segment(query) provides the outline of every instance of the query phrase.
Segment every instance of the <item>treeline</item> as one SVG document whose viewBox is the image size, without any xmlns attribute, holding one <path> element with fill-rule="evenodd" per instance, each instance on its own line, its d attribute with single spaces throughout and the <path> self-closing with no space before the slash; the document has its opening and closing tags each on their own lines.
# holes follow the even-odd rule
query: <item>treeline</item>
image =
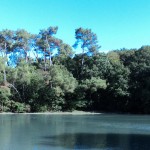
<svg viewBox="0 0 150 150">
<path fill-rule="evenodd" d="M 57 33 L 58 27 L 49 27 L 48 29 L 40 31 L 38 35 L 33 35 L 24 30 L 10 31 L 12 30 L 4 30 L 0 32 L 0 53 L 1 51 L 0 60 L 0 111 L 10 112 L 23 112 L 56 111 L 71 111 L 75 109 L 77 110 L 109 112 L 132 113 L 150 113 L 150 46 L 144 46 L 139 49 L 125 49 L 110 51 L 106 54 L 100 52 L 97 37 L 90 29 L 79 28 L 75 30 L 75 41 L 74 48 L 81 46 L 82 52 L 81 54 L 75 54 L 72 47 L 54 36 Z"/>
</svg>

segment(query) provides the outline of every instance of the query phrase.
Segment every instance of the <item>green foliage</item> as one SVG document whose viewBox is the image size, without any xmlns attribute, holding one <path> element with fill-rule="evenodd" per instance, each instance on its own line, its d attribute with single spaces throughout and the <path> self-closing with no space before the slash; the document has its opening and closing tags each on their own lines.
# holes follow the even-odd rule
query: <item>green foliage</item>
<svg viewBox="0 0 150 150">
<path fill-rule="evenodd" d="M 24 51 L 25 61 L 28 62 L 28 56 L 27 55 L 30 49 L 30 47 L 29 40 L 34 36 L 32 35 L 25 30 L 23 29 L 20 30 L 17 30 L 15 33 L 14 40 L 15 38 L 15 41 L 13 45 L 13 49 L 14 51 L 17 47 L 17 49 L 22 49 Z"/>
<path fill-rule="evenodd" d="M 46 58 L 47 60 L 46 56 L 50 57 L 49 58 L 49 63 L 50 67 L 53 63 L 52 62 L 52 58 L 53 50 L 57 48 L 61 45 L 62 41 L 62 40 L 55 38 L 53 35 L 57 33 L 58 27 L 49 27 L 49 28 L 45 30 L 41 30 L 39 33 L 39 37 L 36 38 L 36 45 L 40 48 L 38 49 L 42 49 L 44 57 L 44 63 L 45 67 L 44 69 L 46 72 Z"/>
<path fill-rule="evenodd" d="M 85 90 L 90 90 L 91 93 L 99 91 L 97 90 L 100 89 L 106 89 L 107 85 L 106 84 L 106 80 L 103 80 L 99 78 L 92 77 L 91 79 L 87 79 L 83 81 L 82 82 L 80 86 L 82 87 L 80 88 L 83 88 Z"/>
<path fill-rule="evenodd" d="M 90 79 L 86 79 L 81 81 L 81 82 L 77 88 L 76 91 L 76 95 L 74 103 L 74 106 L 75 104 L 74 108 L 83 109 L 90 109 L 94 107 L 95 103 L 97 103 L 98 99 L 98 98 L 101 94 L 100 91 L 106 89 L 107 86 L 106 81 L 107 80 L 103 80 L 98 77 L 93 77 Z"/>
<path fill-rule="evenodd" d="M 120 58 L 119 53 L 118 53 L 114 51 L 110 52 L 108 52 L 107 56 L 110 62 L 113 63 L 120 63 Z"/>
<path fill-rule="evenodd" d="M 82 53 L 73 55 L 74 53 L 71 46 L 62 42 L 62 40 L 56 38 L 53 36 L 57 33 L 58 27 L 49 27 L 48 29 L 39 31 L 38 36 L 33 35 L 24 30 L 10 31 L 12 30 L 4 30 L 0 32 L 0 50 L 1 54 L 0 61 L 0 111 L 24 112 L 47 111 L 71 111 L 76 109 L 83 110 L 92 110 L 103 111 L 120 112 L 143 113 L 150 113 L 150 46 L 143 46 L 139 49 L 124 49 L 111 51 L 106 54 L 98 51 L 100 47 L 95 33 L 93 33 L 91 29 L 87 29 L 79 28 L 75 30 L 75 35 L 76 41 L 74 48 L 81 44 Z M 16 49 L 20 55 L 15 61 L 17 62 L 16 67 L 7 66 L 8 57 L 7 54 L 11 52 L 15 54 Z M 28 53 L 33 47 L 36 61 L 31 58 Z M 53 50 L 57 50 L 59 52 L 54 56 Z M 37 53 L 40 51 L 42 55 Z"/>
<path fill-rule="evenodd" d="M 90 30 L 92 29 L 84 29 L 80 27 L 81 28 L 76 29 L 75 32 L 75 37 L 77 41 L 77 44 L 79 40 L 80 41 L 82 42 L 81 47 L 83 50 L 83 54 L 84 52 L 85 47 L 89 52 L 96 53 L 100 47 L 98 44 L 97 37 L 97 35 Z"/>
<path fill-rule="evenodd" d="M 42 90 L 41 88 L 41 93 L 42 93 L 43 90 L 44 92 L 45 93 L 41 94 L 44 99 L 47 104 L 49 108 L 49 110 L 61 110 L 64 104 L 65 104 L 65 100 L 64 96 L 68 93 L 73 93 L 77 85 L 77 81 L 76 80 L 71 73 L 70 74 L 64 66 L 56 65 L 52 65 L 54 66 L 50 66 L 49 71 L 48 70 L 44 78 L 45 80 L 45 88 L 44 86 Z"/>
<path fill-rule="evenodd" d="M 6 107 L 5 106 L 5 105 L 8 101 L 11 95 L 10 90 L 8 87 L 4 86 L 0 86 L 0 111 L 5 111 L 10 110 Z"/>
<path fill-rule="evenodd" d="M 30 112 L 30 106 L 23 103 L 22 103 L 11 101 L 11 111 L 14 112 L 19 113 Z"/>
<path fill-rule="evenodd" d="M 58 54 L 54 59 L 54 63 L 61 65 L 63 65 L 67 66 L 67 62 L 68 64 L 67 60 L 72 57 L 74 53 L 70 45 L 62 43 L 59 47 L 58 50 Z"/>
<path fill-rule="evenodd" d="M 76 41 L 73 47 L 75 48 L 81 43 L 82 52 L 81 57 L 81 64 L 80 64 L 81 66 L 80 73 L 81 71 L 80 75 L 80 79 L 84 79 L 82 78 L 83 76 L 83 71 L 85 59 L 84 57 L 87 55 L 84 55 L 90 53 L 94 55 L 96 55 L 97 54 L 100 47 L 98 44 L 97 37 L 97 35 L 90 30 L 92 29 L 84 29 L 80 27 L 81 28 L 76 29 L 75 31 L 75 35 Z"/>
<path fill-rule="evenodd" d="M 11 97 L 10 89 L 9 88 L 4 86 L 0 86 L 0 99 L 1 103 L 5 102 L 5 101 L 9 100 L 10 95 Z"/>
<path fill-rule="evenodd" d="M 21 61 L 17 67 L 16 70 L 17 75 L 17 79 L 15 80 L 17 80 L 22 84 L 30 84 L 32 76 L 34 75 L 34 68 L 35 67 L 31 66 L 23 61 Z"/>
<path fill-rule="evenodd" d="M 109 84 L 108 88 L 114 93 L 114 96 L 128 96 L 129 94 L 128 87 L 129 89 L 129 76 L 130 72 L 128 68 L 126 68 L 121 64 L 113 64 L 109 69 L 109 74 L 107 78 L 109 80 L 107 80 Z"/>
<path fill-rule="evenodd" d="M 14 31 L 8 30 L 7 29 L 0 32 L 0 51 L 2 55 L 2 56 L 6 56 L 8 54 L 5 52 L 11 51 L 13 46 L 13 44 L 14 38 L 13 40 L 14 35 Z"/>
</svg>

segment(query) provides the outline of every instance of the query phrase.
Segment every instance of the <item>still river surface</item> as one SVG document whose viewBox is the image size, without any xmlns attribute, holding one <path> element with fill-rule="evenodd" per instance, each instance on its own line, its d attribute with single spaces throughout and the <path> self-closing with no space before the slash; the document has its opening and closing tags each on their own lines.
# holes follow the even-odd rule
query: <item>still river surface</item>
<svg viewBox="0 0 150 150">
<path fill-rule="evenodd" d="M 110 115 L 106 114 L 94 115 L 60 115 L 20 114 L 7 114 L 5 115 L 0 115 L 0 150 L 150 150 L 150 116 L 128 115 Z"/>
</svg>

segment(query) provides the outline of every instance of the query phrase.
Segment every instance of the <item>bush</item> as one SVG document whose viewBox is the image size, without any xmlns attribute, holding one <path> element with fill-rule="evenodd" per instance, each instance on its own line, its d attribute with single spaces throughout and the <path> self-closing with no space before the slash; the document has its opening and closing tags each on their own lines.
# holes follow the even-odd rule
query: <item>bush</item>
<svg viewBox="0 0 150 150">
<path fill-rule="evenodd" d="M 11 111 L 14 112 L 19 113 L 30 112 L 30 106 L 23 103 L 22 103 L 11 101 Z"/>
</svg>

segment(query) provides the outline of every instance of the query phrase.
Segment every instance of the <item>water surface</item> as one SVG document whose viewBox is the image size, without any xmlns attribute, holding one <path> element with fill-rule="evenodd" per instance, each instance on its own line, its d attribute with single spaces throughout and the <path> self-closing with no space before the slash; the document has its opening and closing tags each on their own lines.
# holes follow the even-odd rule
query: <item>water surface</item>
<svg viewBox="0 0 150 150">
<path fill-rule="evenodd" d="M 150 150 L 150 116 L 126 115 L 110 115 L 106 114 L 96 115 L 59 115 L 25 114 L 9 114 L 4 115 L 0 115 L 0 150 Z"/>
</svg>

